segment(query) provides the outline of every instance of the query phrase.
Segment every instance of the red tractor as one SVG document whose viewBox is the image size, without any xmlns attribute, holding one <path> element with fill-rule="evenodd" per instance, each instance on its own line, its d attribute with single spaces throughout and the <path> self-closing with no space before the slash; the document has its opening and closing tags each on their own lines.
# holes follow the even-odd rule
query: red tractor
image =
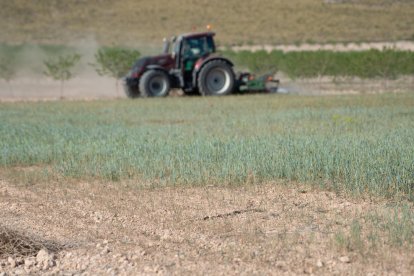
<svg viewBox="0 0 414 276">
<path fill-rule="evenodd" d="M 250 75 L 246 77 L 247 73 L 241 74 L 240 79 L 236 79 L 233 69 L 233 63 L 229 60 L 217 54 L 213 37 L 216 34 L 212 32 L 205 32 L 201 33 L 194 33 L 181 35 L 177 37 L 173 37 L 171 41 L 165 40 L 163 54 L 157 56 L 141 58 L 137 61 L 124 79 L 124 86 L 127 96 L 131 98 L 142 97 L 160 97 L 167 96 L 171 88 L 180 88 L 187 94 L 196 94 L 217 96 L 222 95 L 226 95 L 239 90 L 239 88 L 249 86 L 247 82 L 254 78 Z M 266 82 L 271 81 L 270 78 L 266 78 Z"/>
</svg>

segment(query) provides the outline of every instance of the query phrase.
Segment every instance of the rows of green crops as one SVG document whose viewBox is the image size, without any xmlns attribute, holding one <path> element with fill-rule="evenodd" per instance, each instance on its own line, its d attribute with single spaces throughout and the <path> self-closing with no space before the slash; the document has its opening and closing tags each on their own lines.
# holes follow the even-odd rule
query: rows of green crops
<svg viewBox="0 0 414 276">
<path fill-rule="evenodd" d="M 292 52 L 285 53 L 281 51 L 273 51 L 269 53 L 265 51 L 252 52 L 248 51 L 234 52 L 225 50 L 224 55 L 232 59 L 238 67 L 246 67 L 253 72 L 259 73 L 280 71 L 292 78 L 309 78 L 322 76 L 343 77 L 378 78 L 394 79 L 401 76 L 410 75 L 414 75 L 414 52 L 391 49 L 386 49 L 382 50 L 372 50 L 357 52 L 312 51 Z"/>
<path fill-rule="evenodd" d="M 320 185 L 327 185 L 332 188 L 360 193 L 369 192 L 382 195 L 412 194 L 414 185 L 414 93 L 410 94 L 322 97 L 264 95 L 211 98 L 187 98 L 145 99 L 137 101 L 125 101 L 30 103 L 0 104 L 0 166 L 7 168 L 18 166 L 45 166 L 68 178 L 91 178 L 116 180 L 125 179 L 143 179 L 167 185 L 200 185 L 208 183 L 240 185 L 253 178 L 256 183 L 282 179 L 311 182 Z"/>
</svg>

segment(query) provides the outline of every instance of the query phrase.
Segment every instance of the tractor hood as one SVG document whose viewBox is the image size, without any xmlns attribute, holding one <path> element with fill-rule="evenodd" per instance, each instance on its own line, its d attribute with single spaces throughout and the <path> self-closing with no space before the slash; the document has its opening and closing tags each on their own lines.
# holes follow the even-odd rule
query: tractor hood
<svg viewBox="0 0 414 276">
<path fill-rule="evenodd" d="M 134 64 L 131 69 L 128 75 L 130 76 L 134 74 L 135 73 L 140 72 L 144 67 L 150 60 L 150 57 L 145 57 L 138 59 Z"/>
<path fill-rule="evenodd" d="M 146 58 L 148 62 L 147 65 L 157 65 L 165 69 L 172 69 L 172 68 L 174 65 L 174 61 L 175 61 L 170 54 L 161 54 L 163 55 L 159 55 Z"/>
<path fill-rule="evenodd" d="M 160 55 L 154 56 L 149 56 L 138 59 L 133 66 L 131 70 L 130 75 L 132 77 L 139 77 L 148 67 L 149 66 L 154 66 L 159 67 L 163 69 L 168 70 L 172 69 L 174 66 L 175 61 L 174 60 L 169 54 L 164 54 Z"/>
</svg>

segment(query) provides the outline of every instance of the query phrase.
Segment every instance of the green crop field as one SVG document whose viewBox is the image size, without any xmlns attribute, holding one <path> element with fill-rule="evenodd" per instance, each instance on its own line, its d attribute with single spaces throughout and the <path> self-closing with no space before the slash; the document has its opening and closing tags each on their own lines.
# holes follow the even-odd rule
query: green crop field
<svg viewBox="0 0 414 276">
<path fill-rule="evenodd" d="M 234 96 L 215 98 L 174 98 L 131 101 L 124 100 L 112 101 L 34 103 L 1 103 L 0 108 L 0 166 L 4 168 L 32 167 L 37 176 L 46 179 L 107 179 L 115 181 L 126 179 L 146 180 L 154 186 L 173 185 L 196 185 L 203 184 L 238 185 L 245 183 L 260 183 L 283 179 L 310 183 L 339 191 L 376 194 L 383 196 L 405 195 L 412 196 L 414 185 L 414 93 L 371 95 L 320 97 L 264 95 Z"/>
<path fill-rule="evenodd" d="M 278 44 L 312 42 L 384 41 L 414 39 L 414 5 L 412 0 L 348 0 L 342 1 L 310 0 L 293 0 L 289 1 L 275 0 L 246 1 L 232 0 L 225 1 L 215 0 L 142 1 L 124 0 L 120 1 L 102 0 L 78 1 L 40 0 L 36 1 L 18 0 L 0 0 L 0 42 L 19 43 L 25 42 L 46 43 L 70 43 L 82 39 L 96 40 L 101 44 L 115 44 L 136 46 L 142 43 L 161 43 L 162 37 L 194 30 L 204 30 L 207 24 L 211 24 L 218 35 L 218 39 L 222 45 L 239 44 L 258 44 L 265 43 Z"/>
</svg>

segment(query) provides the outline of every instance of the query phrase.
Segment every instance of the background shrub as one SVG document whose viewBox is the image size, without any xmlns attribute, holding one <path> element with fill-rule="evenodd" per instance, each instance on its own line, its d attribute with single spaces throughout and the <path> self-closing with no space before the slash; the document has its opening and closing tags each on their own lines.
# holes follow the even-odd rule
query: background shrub
<svg viewBox="0 0 414 276">
<path fill-rule="evenodd" d="M 95 69 L 98 74 L 102 76 L 108 76 L 114 78 L 116 81 L 116 89 L 118 93 L 118 82 L 121 77 L 125 76 L 134 63 L 140 56 L 140 51 L 134 50 L 118 47 L 104 47 L 99 49 L 95 56 L 95 63 L 91 64 Z"/>
</svg>

